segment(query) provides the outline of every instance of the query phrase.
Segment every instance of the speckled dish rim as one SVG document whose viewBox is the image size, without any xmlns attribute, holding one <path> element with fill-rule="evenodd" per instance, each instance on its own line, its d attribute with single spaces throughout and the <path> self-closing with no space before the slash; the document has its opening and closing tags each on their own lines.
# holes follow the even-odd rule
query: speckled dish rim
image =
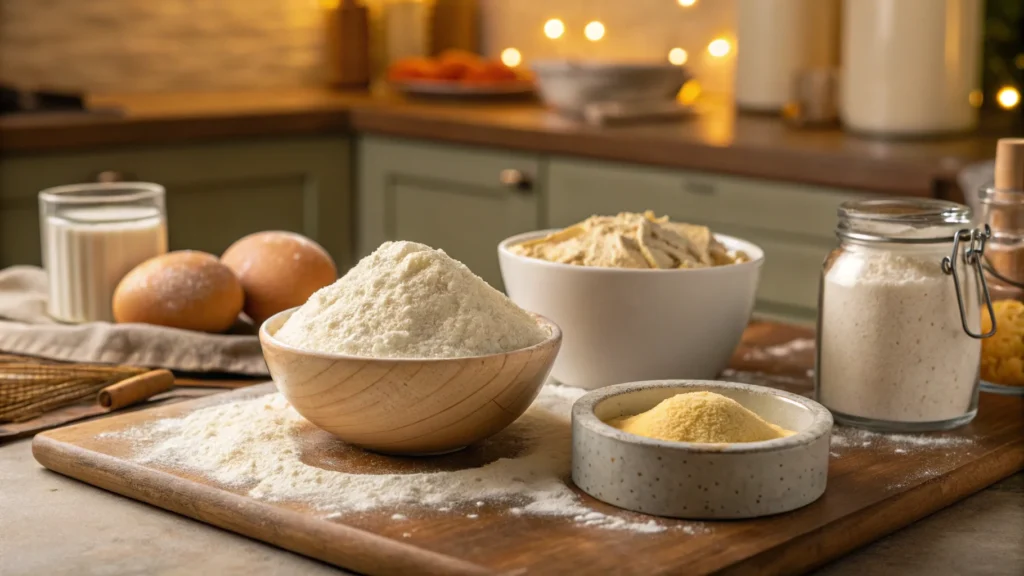
<svg viewBox="0 0 1024 576">
<path fill-rule="evenodd" d="M 742 454 L 780 451 L 809 444 L 830 433 L 833 426 L 833 416 L 824 406 L 813 400 L 788 392 L 758 385 L 712 380 L 650 380 L 618 384 L 591 391 L 577 399 L 572 408 L 572 419 L 591 432 L 626 443 L 691 453 Z M 644 437 L 622 431 L 606 423 L 596 416 L 595 409 L 598 404 L 612 397 L 655 388 L 679 388 L 693 391 L 729 389 L 768 395 L 800 405 L 812 415 L 812 424 L 788 437 L 762 441 L 730 444 L 710 443 L 675 442 Z"/>
</svg>

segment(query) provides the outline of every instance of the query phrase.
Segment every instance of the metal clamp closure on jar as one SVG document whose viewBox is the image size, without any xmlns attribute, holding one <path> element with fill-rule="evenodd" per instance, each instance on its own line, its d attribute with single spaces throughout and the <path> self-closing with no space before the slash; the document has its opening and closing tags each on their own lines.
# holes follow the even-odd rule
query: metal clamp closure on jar
<svg viewBox="0 0 1024 576">
<path fill-rule="evenodd" d="M 991 227 L 986 223 L 983 231 L 976 228 L 972 230 L 967 229 L 959 230 L 954 236 L 951 256 L 942 259 L 942 268 L 943 272 L 953 277 L 962 325 L 965 332 L 973 338 L 980 339 L 991 337 L 996 333 L 996 318 L 983 270 L 984 250 L 986 241 L 991 238 Z M 972 332 L 968 325 L 962 287 L 957 270 L 957 262 L 960 258 L 960 246 L 962 241 L 969 243 L 963 252 L 963 262 L 968 266 L 973 268 L 982 289 L 986 306 L 991 322 L 991 329 L 983 334 Z"/>
</svg>

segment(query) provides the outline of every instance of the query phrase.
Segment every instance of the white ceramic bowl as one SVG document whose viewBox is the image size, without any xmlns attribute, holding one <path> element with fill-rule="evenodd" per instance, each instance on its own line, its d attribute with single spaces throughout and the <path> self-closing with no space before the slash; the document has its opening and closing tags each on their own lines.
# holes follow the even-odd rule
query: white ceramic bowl
<svg viewBox="0 0 1024 576">
<path fill-rule="evenodd" d="M 552 376 L 563 384 L 590 389 L 631 381 L 663 379 L 713 379 L 726 367 L 749 321 L 753 309 L 764 253 L 754 244 L 725 235 L 715 237 L 730 249 L 743 251 L 752 259 L 745 263 L 698 269 L 666 270 L 637 270 L 587 267 L 555 263 L 513 254 L 508 247 L 553 232 L 539 231 L 514 236 L 499 244 L 499 262 L 506 292 L 518 306 L 553 320 L 563 331 L 562 348 L 552 370 Z"/>
<path fill-rule="evenodd" d="M 573 482 L 583 491 L 614 506 L 644 513 L 688 519 L 726 519 L 751 518 L 789 511 L 816 501 L 826 490 L 832 416 L 826 408 L 807 398 L 766 387 L 735 383 L 704 381 L 656 381 L 623 384 L 588 393 L 575 402 L 572 413 L 573 443 Z M 709 444 L 661 441 L 624 432 L 605 423 L 611 419 L 642 413 L 675 394 L 708 390 L 731 398 L 770 422 L 795 433 L 791 436 L 767 441 L 730 444 Z"/>
<path fill-rule="evenodd" d="M 535 62 L 531 64 L 542 100 L 549 106 L 560 112 L 573 115 L 581 115 L 587 105 L 600 102 L 619 102 L 673 100 L 689 76 L 684 68 L 666 63 L 640 63 L 606 62 L 591 60 L 549 60 Z"/>
</svg>

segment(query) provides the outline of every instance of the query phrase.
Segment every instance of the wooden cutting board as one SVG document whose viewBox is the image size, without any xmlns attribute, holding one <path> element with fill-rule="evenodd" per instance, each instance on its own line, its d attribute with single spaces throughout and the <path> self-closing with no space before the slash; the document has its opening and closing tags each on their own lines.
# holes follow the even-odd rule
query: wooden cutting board
<svg viewBox="0 0 1024 576">
<path fill-rule="evenodd" d="M 393 521 L 394 508 L 330 519 L 300 503 L 266 503 L 246 496 L 244 489 L 225 487 L 208 478 L 181 470 L 131 462 L 129 443 L 101 432 L 115 432 L 161 418 L 175 417 L 224 399 L 213 397 L 93 421 L 38 435 L 32 447 L 37 460 L 49 469 L 120 494 L 335 565 L 370 574 L 519 574 L 612 573 L 617 574 L 702 573 L 759 574 L 793 573 L 815 567 L 927 515 L 1024 468 L 1024 398 L 983 394 L 978 419 L 950 435 L 965 440 L 940 446 L 917 446 L 849 434 L 833 451 L 826 493 L 818 502 L 794 512 L 757 520 L 697 523 L 660 519 L 670 530 L 649 534 L 585 527 L 566 518 L 509 515 L 504 507 L 487 506 L 450 512 L 401 509 L 408 519 Z M 451 455 L 427 459 L 393 459 L 346 448 L 319 431 L 303 438 L 304 462 L 324 468 L 351 471 L 411 472 L 483 465 L 516 448 L 496 442 Z M 813 352 L 801 345 L 772 345 L 806 333 L 754 327 L 736 357 L 728 379 L 769 384 L 805 392 L 810 382 L 807 370 Z M 585 503 L 596 510 L 643 522 L 649 517 L 619 511 L 583 495 Z M 231 392 L 241 398 L 271 392 L 271 385 Z"/>
</svg>

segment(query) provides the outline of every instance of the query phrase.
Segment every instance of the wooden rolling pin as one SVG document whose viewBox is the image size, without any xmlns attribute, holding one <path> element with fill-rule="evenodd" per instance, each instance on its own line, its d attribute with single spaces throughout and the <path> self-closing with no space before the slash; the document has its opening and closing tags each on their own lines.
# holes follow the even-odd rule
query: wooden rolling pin
<svg viewBox="0 0 1024 576">
<path fill-rule="evenodd" d="M 127 379 L 103 389 L 98 393 L 98 403 L 109 411 L 117 410 L 148 399 L 155 395 L 173 388 L 174 382 L 174 376 L 171 371 L 164 369 L 150 371 Z"/>
</svg>

